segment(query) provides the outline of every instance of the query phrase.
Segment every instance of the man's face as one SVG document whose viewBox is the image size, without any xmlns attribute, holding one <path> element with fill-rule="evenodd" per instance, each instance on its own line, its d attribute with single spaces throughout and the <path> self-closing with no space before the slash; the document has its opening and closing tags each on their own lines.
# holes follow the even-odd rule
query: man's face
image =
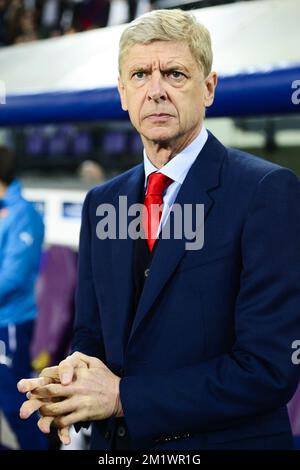
<svg viewBox="0 0 300 470">
<path fill-rule="evenodd" d="M 213 101 L 214 89 L 216 85 L 216 75 L 211 73 L 205 81 L 204 76 L 193 56 L 187 44 L 176 42 L 156 41 L 149 44 L 137 44 L 131 47 L 123 60 L 121 72 L 119 79 L 119 90 L 123 110 L 128 110 L 131 121 L 134 126 L 141 135 L 143 140 L 154 142 L 170 142 L 179 140 L 188 141 L 200 131 L 205 113 L 205 107 L 211 105 Z"/>
</svg>

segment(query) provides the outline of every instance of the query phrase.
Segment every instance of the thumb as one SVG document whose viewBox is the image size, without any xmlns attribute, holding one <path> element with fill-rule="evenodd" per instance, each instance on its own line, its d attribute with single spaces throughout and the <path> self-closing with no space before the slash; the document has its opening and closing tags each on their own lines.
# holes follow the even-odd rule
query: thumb
<svg viewBox="0 0 300 470">
<path fill-rule="evenodd" d="M 62 385 L 67 385 L 71 383 L 73 379 L 75 366 L 69 361 L 65 360 L 59 365 L 59 374 L 60 380 Z"/>
<path fill-rule="evenodd" d="M 88 368 L 88 364 L 82 361 L 80 357 L 78 357 L 79 353 L 77 355 L 76 353 L 72 355 L 61 361 L 58 367 L 58 373 L 60 381 L 62 385 L 67 385 L 71 383 L 75 374 L 75 369 L 78 368 Z"/>
</svg>

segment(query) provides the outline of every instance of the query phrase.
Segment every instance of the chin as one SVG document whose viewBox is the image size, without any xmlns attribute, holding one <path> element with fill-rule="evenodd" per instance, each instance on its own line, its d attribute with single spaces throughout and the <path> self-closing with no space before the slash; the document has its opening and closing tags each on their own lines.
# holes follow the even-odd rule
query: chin
<svg viewBox="0 0 300 470">
<path fill-rule="evenodd" d="M 157 128 L 155 129 L 149 130 L 144 133 L 142 133 L 146 138 L 147 140 L 161 142 L 168 141 L 172 139 L 176 136 L 176 132 L 172 131 L 170 131 L 170 129 Z"/>
</svg>

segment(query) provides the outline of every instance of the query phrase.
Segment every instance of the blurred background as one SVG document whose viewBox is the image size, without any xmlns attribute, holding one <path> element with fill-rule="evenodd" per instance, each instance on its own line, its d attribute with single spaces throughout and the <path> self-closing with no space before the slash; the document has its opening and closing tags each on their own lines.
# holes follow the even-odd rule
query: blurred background
<svg viewBox="0 0 300 470">
<path fill-rule="evenodd" d="M 260 0 L 238 1 L 203 0 L 151 0 L 0 0 L 0 145 L 12 149 L 17 156 L 18 174 L 24 188 L 24 194 L 35 206 L 44 219 L 46 230 L 42 259 L 36 288 L 38 308 L 38 316 L 31 348 L 32 365 L 36 372 L 61 360 L 68 353 L 74 310 L 74 292 L 76 285 L 76 264 L 82 203 L 87 190 L 142 161 L 142 145 L 126 114 L 121 109 L 116 89 L 118 40 L 125 24 L 141 14 L 156 8 L 181 8 L 192 11 L 211 31 L 214 54 L 214 68 L 220 77 L 215 103 L 207 114 L 206 125 L 224 144 L 242 149 L 292 169 L 300 178 L 300 37 L 299 28 L 300 0 Z M 20 448 L 17 438 L 2 414 L 0 420 L 0 447 L 5 448 Z M 296 444 L 300 449 L 300 389 L 289 406 L 290 414 Z M 85 448 L 89 436 L 79 435 L 74 440 L 74 448 Z M 53 435 L 49 442 L 49 448 L 57 448 L 58 444 Z"/>
</svg>

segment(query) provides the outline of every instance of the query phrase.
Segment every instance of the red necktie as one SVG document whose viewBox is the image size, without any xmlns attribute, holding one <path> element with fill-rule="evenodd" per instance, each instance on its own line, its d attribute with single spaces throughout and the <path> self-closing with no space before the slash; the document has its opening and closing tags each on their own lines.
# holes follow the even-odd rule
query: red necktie
<svg viewBox="0 0 300 470">
<path fill-rule="evenodd" d="M 154 245 L 156 240 L 158 228 L 159 226 L 163 208 L 163 194 L 166 189 L 173 181 L 172 179 L 165 175 L 161 173 L 154 172 L 149 175 L 146 194 L 144 200 L 144 206 L 142 216 L 142 220 L 143 226 L 147 241 L 150 251 L 152 251 Z"/>
</svg>

